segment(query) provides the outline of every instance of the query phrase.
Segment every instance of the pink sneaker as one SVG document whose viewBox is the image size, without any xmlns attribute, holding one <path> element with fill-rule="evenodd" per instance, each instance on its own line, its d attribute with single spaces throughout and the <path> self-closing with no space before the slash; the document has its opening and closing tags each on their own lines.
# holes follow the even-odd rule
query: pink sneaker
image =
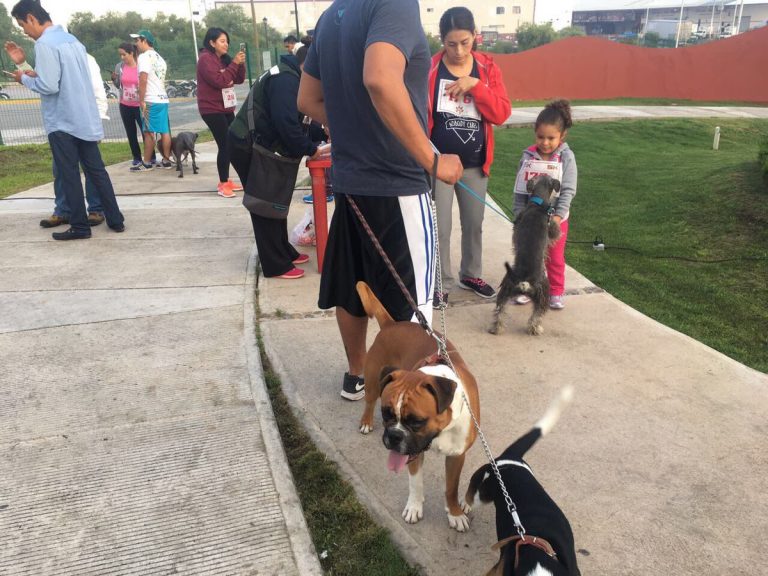
<svg viewBox="0 0 768 576">
<path fill-rule="evenodd" d="M 218 184 L 217 191 L 218 195 L 226 198 L 230 198 L 237 197 L 235 193 L 232 189 L 229 182 L 221 182 Z"/>
<path fill-rule="evenodd" d="M 310 260 L 309 255 L 305 254 L 301 254 L 295 259 L 291 262 L 295 265 L 299 265 L 307 263 Z"/>
<path fill-rule="evenodd" d="M 287 279 L 297 279 L 303 277 L 305 273 L 305 271 L 301 269 L 295 267 L 287 272 L 281 275 L 277 276 L 278 278 Z"/>
<path fill-rule="evenodd" d="M 233 192 L 243 191 L 243 188 L 241 184 L 237 184 L 232 181 L 232 179 L 229 179 L 227 183 L 229 184 L 229 186 Z"/>
</svg>

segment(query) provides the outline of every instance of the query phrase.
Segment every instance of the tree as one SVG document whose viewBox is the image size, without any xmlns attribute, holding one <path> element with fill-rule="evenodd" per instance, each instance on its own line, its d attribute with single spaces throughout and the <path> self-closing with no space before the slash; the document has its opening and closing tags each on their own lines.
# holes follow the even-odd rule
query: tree
<svg viewBox="0 0 768 576">
<path fill-rule="evenodd" d="M 34 65 L 34 42 L 22 33 L 9 14 L 5 5 L 0 2 L 0 39 L 3 43 L 6 40 L 13 41 L 24 49 L 27 59 L 30 64 Z M 14 70 L 14 65 L 7 56 L 4 50 L 0 50 L 0 64 L 2 64 L 2 69 L 7 70 Z"/>
<path fill-rule="evenodd" d="M 517 33 L 518 46 L 520 51 L 531 49 L 554 41 L 557 37 L 557 33 L 553 28 L 551 23 L 538 25 L 529 23 L 519 26 Z"/>
<path fill-rule="evenodd" d="M 577 37 L 586 35 L 585 31 L 581 27 L 575 26 L 570 26 L 560 29 L 557 34 L 559 38 Z"/>
<path fill-rule="evenodd" d="M 514 42 L 506 41 L 496 41 L 487 51 L 500 54 L 508 54 L 517 52 L 517 48 Z"/>
<path fill-rule="evenodd" d="M 433 36 L 432 34 L 426 34 L 430 52 L 433 55 L 439 52 L 442 48 L 442 43 L 441 39 L 437 36 Z"/>
</svg>

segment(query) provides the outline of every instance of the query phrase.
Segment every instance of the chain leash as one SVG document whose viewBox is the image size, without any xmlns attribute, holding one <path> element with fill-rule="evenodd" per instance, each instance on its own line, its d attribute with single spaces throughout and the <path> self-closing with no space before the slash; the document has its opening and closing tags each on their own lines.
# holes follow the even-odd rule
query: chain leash
<svg viewBox="0 0 768 576">
<path fill-rule="evenodd" d="M 433 174 L 433 181 L 431 198 L 431 206 L 433 230 L 435 230 L 434 244 L 435 258 L 435 283 L 439 298 L 439 304 L 438 308 L 440 319 L 441 332 L 439 334 L 433 331 L 429 331 L 430 335 L 437 341 L 438 355 L 449 367 L 455 375 L 456 371 L 447 349 L 446 315 L 447 301 L 442 300 L 443 290 L 440 248 L 437 232 L 437 213 L 435 200 L 436 178 L 436 170 L 438 153 L 436 152 Z M 462 389 L 462 398 L 465 405 L 468 410 L 482 445 L 484 453 L 491 466 L 503 495 L 507 509 L 514 522 L 516 530 L 519 536 L 524 539 L 526 531 L 520 520 L 516 505 L 509 494 L 504 483 L 490 447 L 478 420 L 471 408 L 466 392 Z"/>
</svg>

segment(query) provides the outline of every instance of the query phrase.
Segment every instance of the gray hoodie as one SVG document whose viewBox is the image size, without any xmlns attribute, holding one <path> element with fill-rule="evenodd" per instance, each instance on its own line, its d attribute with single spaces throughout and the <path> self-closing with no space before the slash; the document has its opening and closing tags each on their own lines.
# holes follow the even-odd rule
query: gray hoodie
<svg viewBox="0 0 768 576">
<path fill-rule="evenodd" d="M 565 221 L 568 217 L 571 202 L 576 193 L 577 185 L 577 167 L 574 155 L 567 143 L 563 142 L 556 150 L 554 154 L 559 154 L 562 171 L 560 194 L 555 203 L 555 215 L 559 216 Z M 524 177 L 522 168 L 526 161 L 533 159 L 543 160 L 534 146 L 524 150 L 519 164 L 514 193 L 514 212 L 517 217 L 527 204 L 529 196 L 526 189 L 526 181 Z"/>
</svg>

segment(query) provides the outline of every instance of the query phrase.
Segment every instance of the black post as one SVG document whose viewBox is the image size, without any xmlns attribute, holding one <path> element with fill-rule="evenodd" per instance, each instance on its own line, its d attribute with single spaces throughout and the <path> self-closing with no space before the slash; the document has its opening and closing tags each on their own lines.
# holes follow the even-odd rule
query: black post
<svg viewBox="0 0 768 576">
<path fill-rule="evenodd" d="M 296 36 L 299 41 L 300 41 L 301 35 L 299 29 L 299 22 L 298 15 L 297 0 L 294 0 L 294 11 L 295 15 L 296 31 Z"/>
</svg>

